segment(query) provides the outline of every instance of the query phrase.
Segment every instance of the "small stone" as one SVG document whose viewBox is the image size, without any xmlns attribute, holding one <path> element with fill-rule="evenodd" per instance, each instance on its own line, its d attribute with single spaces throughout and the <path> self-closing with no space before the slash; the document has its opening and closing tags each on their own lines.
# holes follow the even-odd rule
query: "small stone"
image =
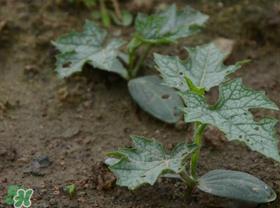
<svg viewBox="0 0 280 208">
<path fill-rule="evenodd" d="M 44 168 L 48 167 L 51 163 L 48 156 L 41 156 L 39 157 L 33 161 L 36 165 L 38 163 L 40 168 Z"/>
<path fill-rule="evenodd" d="M 156 131 L 155 129 L 155 134 L 160 134 L 161 133 L 159 129 L 157 129 Z"/>
<path fill-rule="evenodd" d="M 80 127 L 76 127 L 78 126 L 75 127 L 71 127 L 67 129 L 62 133 L 61 137 L 65 139 L 73 138 L 73 137 L 78 135 L 80 132 Z"/>
<path fill-rule="evenodd" d="M 29 173 L 35 176 L 44 176 L 46 173 L 47 172 L 42 169 L 44 169 L 51 165 L 51 161 L 50 161 L 48 156 L 41 156 L 33 160 L 31 164 L 24 170 L 24 173 Z"/>
<path fill-rule="evenodd" d="M 7 149 L 5 148 L 2 147 L 4 146 L 0 146 L 0 156 L 5 156 L 7 153 Z"/>
<path fill-rule="evenodd" d="M 86 101 L 83 103 L 83 104 L 85 108 L 90 108 L 92 105 L 92 101 L 90 100 Z"/>
<path fill-rule="evenodd" d="M 43 203 L 39 203 L 37 206 L 37 207 L 44 208 L 49 208 L 50 207 L 48 203 L 46 202 L 41 202 Z"/>
<path fill-rule="evenodd" d="M 56 205 L 57 203 L 55 199 L 50 199 L 49 201 L 50 205 Z"/>
<path fill-rule="evenodd" d="M 127 127 L 128 128 L 124 128 L 123 132 L 124 130 L 124 133 L 130 134 L 132 131 L 132 129 Z"/>
<path fill-rule="evenodd" d="M 1 20 L 0 23 L 0 31 L 2 31 L 7 25 L 7 21 L 5 20 Z"/>
<path fill-rule="evenodd" d="M 216 46 L 223 52 L 227 54 L 227 56 L 229 56 L 233 50 L 235 43 L 235 41 L 230 39 L 222 38 L 218 38 L 213 41 Z"/>
<path fill-rule="evenodd" d="M 26 65 L 24 68 L 24 74 L 30 77 L 32 77 L 39 73 L 38 68 L 37 66 L 33 65 Z"/>
<path fill-rule="evenodd" d="M 175 123 L 175 128 L 178 130 L 182 130 L 187 128 L 187 125 L 183 120 L 179 120 L 179 121 Z"/>
</svg>

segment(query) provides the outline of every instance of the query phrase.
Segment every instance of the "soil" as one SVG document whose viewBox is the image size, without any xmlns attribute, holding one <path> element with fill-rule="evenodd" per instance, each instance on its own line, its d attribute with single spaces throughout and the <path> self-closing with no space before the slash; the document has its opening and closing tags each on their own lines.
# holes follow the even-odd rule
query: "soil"
<svg viewBox="0 0 280 208">
<path fill-rule="evenodd" d="M 0 0 L 0 160 L 0 207 L 10 207 L 2 201 L 9 185 L 16 184 L 35 189 L 31 207 L 37 208 L 58 207 L 147 208 L 153 207 L 166 208 L 181 207 L 198 208 L 223 207 L 227 208 L 242 207 L 238 204 L 195 191 L 192 198 L 184 196 L 185 188 L 179 181 L 161 179 L 154 187 L 146 186 L 132 192 L 115 186 L 115 179 L 102 163 L 106 153 L 119 147 L 130 145 L 129 135 L 141 135 L 155 138 L 169 147 L 182 140 L 189 140 L 193 128 L 181 124 L 167 125 L 153 118 L 138 108 L 129 95 L 125 81 L 115 75 L 88 68 L 81 74 L 66 80 L 59 80 L 54 72 L 55 56 L 56 52 L 49 42 L 68 31 L 80 29 L 85 19 L 91 17 L 90 10 L 80 5 L 70 6 L 66 2 L 55 0 Z M 234 50 L 226 62 L 231 63 L 237 60 L 249 58 L 253 60 L 235 75 L 242 77 L 247 85 L 253 88 L 266 91 L 268 96 L 280 106 L 280 52 L 279 48 L 280 4 L 275 1 L 234 1 L 226 0 L 207 3 L 203 1 L 189 1 L 192 5 L 210 15 L 211 19 L 205 31 L 201 34 L 186 41 L 182 41 L 174 48 L 164 47 L 164 53 L 184 55 L 181 44 L 195 44 L 221 37 L 229 38 L 236 42 Z M 201 174 L 213 169 L 221 168 L 244 171 L 257 176 L 270 185 L 280 196 L 280 164 L 249 150 L 242 144 L 227 142 L 220 132 L 211 127 L 206 132 L 199 168 Z M 142 5 L 133 1 L 126 1 L 121 5 L 132 11 L 150 11 L 167 3 L 175 2 L 179 5 L 185 5 L 184 1 L 152 1 Z M 64 191 L 64 186 L 75 183 L 77 190 L 76 194 L 71 197 Z M 133 29 L 112 27 L 112 33 L 122 33 L 127 37 Z M 280 112 L 257 111 L 256 116 L 260 117 L 266 114 L 280 118 Z M 280 208 L 280 198 L 273 203 L 257 207 Z M 253 205 L 243 205 L 243 207 L 256 207 Z M 277 129 L 279 135 L 280 129 L 278 124 Z"/>
</svg>

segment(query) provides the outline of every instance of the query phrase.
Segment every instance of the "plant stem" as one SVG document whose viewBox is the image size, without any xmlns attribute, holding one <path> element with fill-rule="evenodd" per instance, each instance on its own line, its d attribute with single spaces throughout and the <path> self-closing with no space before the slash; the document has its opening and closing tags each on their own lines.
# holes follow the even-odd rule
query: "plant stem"
<svg viewBox="0 0 280 208">
<path fill-rule="evenodd" d="M 121 22 L 122 19 L 122 15 L 119 4 L 118 0 L 110 0 L 112 1 L 115 12 L 115 13 L 117 17 Z"/>
<path fill-rule="evenodd" d="M 186 170 L 185 168 L 183 171 L 181 171 L 179 175 L 181 179 L 186 184 L 187 188 L 187 190 L 185 194 L 186 198 L 192 197 L 191 196 L 191 195 L 195 186 L 196 186 L 197 182 L 198 181 L 188 175 L 187 171 Z"/>
<path fill-rule="evenodd" d="M 195 131 L 193 141 L 198 147 L 196 151 L 193 154 L 191 158 L 190 167 L 190 173 L 191 177 L 195 180 L 197 179 L 197 166 L 200 154 L 200 152 L 202 144 L 202 136 L 204 132 L 204 131 L 207 126 L 206 124 L 201 124 L 200 122 L 196 122 L 195 125 Z"/>
<path fill-rule="evenodd" d="M 147 44 L 145 49 L 144 50 L 144 51 L 138 60 L 136 64 L 132 70 L 131 73 L 132 77 L 135 77 L 137 74 L 144 61 L 149 53 L 152 47 L 152 45 L 151 44 Z"/>
<path fill-rule="evenodd" d="M 188 175 L 187 171 L 185 170 L 187 169 L 185 169 L 181 171 L 179 175 L 180 175 L 181 179 L 185 182 L 190 190 L 192 190 L 196 183 L 196 181 Z"/>
<path fill-rule="evenodd" d="M 138 46 L 133 48 L 129 53 L 129 59 L 128 68 L 129 78 L 133 78 L 132 74 L 133 74 L 134 65 L 136 57 L 136 52 L 137 50 L 141 45 Z"/>
<path fill-rule="evenodd" d="M 110 18 L 105 2 L 105 0 L 99 0 L 101 13 L 102 22 L 105 27 L 109 28 L 111 26 L 111 22 Z"/>
</svg>

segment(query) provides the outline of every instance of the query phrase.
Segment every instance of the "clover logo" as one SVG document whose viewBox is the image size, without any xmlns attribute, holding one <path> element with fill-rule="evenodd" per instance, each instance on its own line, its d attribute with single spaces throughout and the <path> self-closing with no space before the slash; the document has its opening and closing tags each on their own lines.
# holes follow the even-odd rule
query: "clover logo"
<svg viewBox="0 0 280 208">
<path fill-rule="evenodd" d="M 17 192 L 16 196 L 12 199 L 14 199 L 14 208 L 27 208 L 31 207 L 31 198 L 33 194 L 33 190 L 31 189 L 25 189 L 27 190 L 22 189 L 18 189 Z"/>
</svg>

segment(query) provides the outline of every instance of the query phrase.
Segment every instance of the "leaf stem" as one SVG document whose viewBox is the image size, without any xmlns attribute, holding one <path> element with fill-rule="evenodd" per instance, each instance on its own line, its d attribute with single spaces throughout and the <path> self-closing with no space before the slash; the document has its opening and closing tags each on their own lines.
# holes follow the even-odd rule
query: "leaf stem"
<svg viewBox="0 0 280 208">
<path fill-rule="evenodd" d="M 180 175 L 179 173 L 181 179 L 185 182 L 190 190 L 191 192 L 196 183 L 196 179 L 195 181 L 192 177 L 189 176 L 186 170 L 187 169 L 183 169 L 180 173 Z"/>
<path fill-rule="evenodd" d="M 197 167 L 200 154 L 200 152 L 202 144 L 202 136 L 206 127 L 207 127 L 207 124 L 203 124 L 199 122 L 196 122 L 195 125 L 195 131 L 193 141 L 198 147 L 196 151 L 192 154 L 190 165 L 190 174 L 192 179 L 196 180 L 197 176 Z"/>
<path fill-rule="evenodd" d="M 133 78 L 132 76 L 132 72 L 134 67 L 136 56 L 137 49 L 143 45 L 143 42 L 138 40 L 135 36 L 129 43 L 128 46 L 129 59 L 128 62 L 128 70 L 129 78 Z"/>
<path fill-rule="evenodd" d="M 152 47 L 152 46 L 153 45 L 149 44 L 144 45 L 146 46 L 143 53 L 142 54 L 138 60 L 131 73 L 132 77 L 135 77 L 137 74 L 144 61 L 148 55 Z"/>
<path fill-rule="evenodd" d="M 105 2 L 105 0 L 99 0 L 101 13 L 102 22 L 105 27 L 109 28 L 111 26 L 111 22 L 110 18 Z"/>
<path fill-rule="evenodd" d="M 116 15 L 119 20 L 122 21 L 122 15 L 120 7 L 118 0 L 110 0 L 112 1 L 115 12 Z"/>
</svg>

